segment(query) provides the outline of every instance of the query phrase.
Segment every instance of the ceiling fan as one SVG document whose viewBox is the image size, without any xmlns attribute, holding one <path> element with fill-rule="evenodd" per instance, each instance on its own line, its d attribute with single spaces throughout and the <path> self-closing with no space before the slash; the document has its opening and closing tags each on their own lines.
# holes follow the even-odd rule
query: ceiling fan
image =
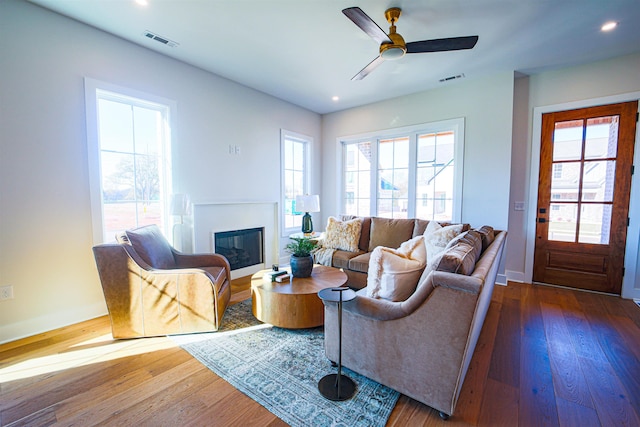
<svg viewBox="0 0 640 427">
<path fill-rule="evenodd" d="M 366 14 L 358 7 L 352 7 L 342 10 L 343 14 L 373 39 L 380 44 L 379 55 L 350 80 L 361 80 L 386 60 L 393 60 L 401 58 L 407 53 L 426 53 L 470 49 L 475 46 L 478 40 L 478 36 L 470 36 L 425 40 L 406 43 L 401 35 L 397 33 L 395 24 L 401 15 L 401 8 L 390 8 L 385 11 L 385 16 L 390 25 L 389 34 L 387 34 Z"/>
</svg>

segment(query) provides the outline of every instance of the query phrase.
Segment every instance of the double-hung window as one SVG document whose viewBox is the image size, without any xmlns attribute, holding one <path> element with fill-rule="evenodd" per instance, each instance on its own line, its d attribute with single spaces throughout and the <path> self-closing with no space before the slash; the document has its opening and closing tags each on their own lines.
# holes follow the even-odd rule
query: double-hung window
<svg viewBox="0 0 640 427">
<path fill-rule="evenodd" d="M 342 150 L 342 166 L 341 211 L 347 214 L 362 216 L 375 216 L 391 218 L 417 218 L 442 221 L 459 221 L 461 216 L 462 174 L 464 130 L 464 119 L 456 119 L 363 135 L 341 138 Z"/>
<path fill-rule="evenodd" d="M 111 87 L 106 84 L 87 79 L 86 86 L 88 135 L 94 241 L 111 241 L 117 233 L 127 229 L 155 223 L 169 236 L 168 203 L 170 192 L 170 129 L 169 122 L 171 103 L 138 94 L 133 95 L 128 89 Z"/>
<path fill-rule="evenodd" d="M 310 162 L 309 162 L 312 138 L 307 136 L 296 133 L 290 131 L 282 130 L 281 135 L 282 176 L 281 180 L 282 186 L 281 192 L 282 202 L 282 233 L 284 237 L 290 234 L 301 230 L 303 212 L 297 212 L 295 204 L 296 196 L 309 194 L 310 188 Z"/>
</svg>

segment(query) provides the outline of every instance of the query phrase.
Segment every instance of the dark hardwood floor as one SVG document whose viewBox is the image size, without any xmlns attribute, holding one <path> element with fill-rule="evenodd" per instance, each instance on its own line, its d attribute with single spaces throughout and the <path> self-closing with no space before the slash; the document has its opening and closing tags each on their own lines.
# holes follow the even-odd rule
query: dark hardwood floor
<svg viewBox="0 0 640 427">
<path fill-rule="evenodd" d="M 443 422 L 435 411 L 403 395 L 387 423 L 391 426 L 640 426 L 640 309 L 633 302 L 615 297 L 544 286 L 510 283 L 508 287 L 497 286 L 454 416 Z M 285 424 L 261 406 L 232 387 L 164 337 L 116 341 L 111 338 L 108 317 L 102 317 L 0 346 L 0 425 L 46 426 L 51 425 L 79 426 L 102 425 L 127 426 L 280 426 Z M 249 298 L 247 281 L 234 281 L 233 302 Z"/>
</svg>

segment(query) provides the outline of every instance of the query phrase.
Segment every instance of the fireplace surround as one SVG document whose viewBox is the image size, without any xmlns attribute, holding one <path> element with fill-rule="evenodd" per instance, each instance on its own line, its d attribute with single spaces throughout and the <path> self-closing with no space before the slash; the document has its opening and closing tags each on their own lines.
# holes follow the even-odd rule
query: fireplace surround
<svg viewBox="0 0 640 427">
<path fill-rule="evenodd" d="M 263 258 L 261 262 L 250 266 L 232 269 L 231 273 L 232 279 L 249 276 L 278 262 L 279 242 L 278 237 L 279 233 L 278 222 L 278 203 L 267 201 L 243 201 L 238 202 L 229 202 L 193 203 L 193 248 L 196 253 L 209 253 L 216 252 L 214 234 L 237 230 L 242 230 L 258 228 L 263 230 Z"/>
</svg>

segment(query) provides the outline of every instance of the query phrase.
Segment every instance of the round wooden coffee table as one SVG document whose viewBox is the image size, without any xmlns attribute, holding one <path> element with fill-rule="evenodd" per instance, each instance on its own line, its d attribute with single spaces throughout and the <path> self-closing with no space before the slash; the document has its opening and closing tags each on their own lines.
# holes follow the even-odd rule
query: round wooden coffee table
<svg viewBox="0 0 640 427">
<path fill-rule="evenodd" d="M 251 280 L 252 310 L 254 316 L 259 320 L 279 327 L 293 329 L 318 327 L 324 324 L 324 305 L 317 294 L 321 289 L 343 286 L 347 281 L 347 275 L 339 269 L 320 265 L 314 265 L 312 275 L 307 278 L 293 278 L 288 282 L 282 283 L 266 281 L 262 278 L 267 269 L 253 275 Z"/>
</svg>

